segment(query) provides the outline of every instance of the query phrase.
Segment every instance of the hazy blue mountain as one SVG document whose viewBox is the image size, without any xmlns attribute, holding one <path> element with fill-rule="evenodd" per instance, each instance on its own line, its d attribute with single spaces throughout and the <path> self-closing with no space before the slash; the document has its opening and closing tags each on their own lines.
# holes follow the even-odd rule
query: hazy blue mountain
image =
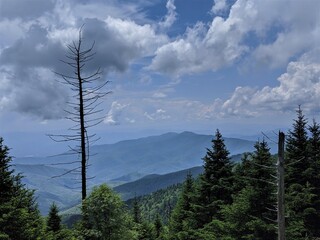
<svg viewBox="0 0 320 240">
<path fill-rule="evenodd" d="M 37 201 L 42 214 L 47 214 L 49 210 L 50 205 L 54 202 L 62 209 L 67 208 L 79 202 L 80 193 L 77 187 L 80 184 L 73 180 L 71 175 L 59 176 L 64 174 L 68 170 L 49 166 L 39 165 L 30 165 L 16 164 L 13 166 L 17 174 L 21 172 L 24 177 L 22 180 L 23 182 L 28 188 L 36 190 Z"/>
<path fill-rule="evenodd" d="M 91 148 L 92 156 L 90 160 L 91 167 L 89 169 L 89 175 L 95 176 L 94 182 L 106 181 L 130 174 L 140 176 L 154 173 L 158 174 L 162 174 L 202 165 L 201 159 L 205 154 L 206 148 L 211 146 L 212 135 L 202 135 L 189 132 L 182 133 L 169 133 L 158 136 L 149 137 L 132 140 L 122 141 L 114 144 L 96 145 Z M 49 165 L 54 163 L 69 162 L 80 160 L 74 155 L 62 155 L 39 158 L 18 158 L 14 160 L 15 163 L 24 164 L 45 164 Z M 225 142 L 232 156 L 233 155 L 253 150 L 254 141 L 245 140 L 233 138 L 225 138 Z M 70 168 L 74 166 L 65 165 L 64 168 Z"/>
<path fill-rule="evenodd" d="M 197 134 L 190 132 L 185 132 L 181 133 L 169 133 L 158 136 L 154 136 L 131 140 L 122 141 L 114 144 L 108 144 L 92 146 L 91 150 L 92 156 L 89 161 L 91 165 L 88 171 L 88 177 L 95 177 L 89 181 L 87 185 L 91 186 L 107 182 L 113 186 L 133 181 L 150 174 L 164 174 L 183 170 L 202 165 L 202 159 L 206 152 L 206 148 L 211 147 L 211 141 L 214 136 Z M 58 205 L 63 207 L 67 206 L 79 196 L 78 192 L 80 188 L 79 180 L 79 176 L 71 174 L 58 178 L 52 178 L 52 176 L 61 175 L 76 165 L 51 165 L 59 163 L 66 163 L 79 160 L 77 155 L 64 154 L 54 156 L 38 158 L 31 157 L 27 158 L 15 158 L 14 161 L 18 172 L 22 172 L 26 176 L 25 181 L 30 188 L 36 189 L 40 207 L 43 214 L 54 199 Z M 232 155 L 253 151 L 254 141 L 250 141 L 234 138 L 225 138 L 225 142 L 228 149 Z M 272 144 L 272 153 L 276 149 Z"/>
<path fill-rule="evenodd" d="M 156 174 L 148 175 L 138 180 L 118 186 L 113 189 L 121 195 L 123 200 L 126 200 L 134 197 L 148 194 L 175 184 L 184 182 L 186 177 L 189 172 L 195 177 L 196 177 L 203 172 L 203 166 L 198 166 L 200 167 L 195 167 L 188 169 L 176 172 L 160 175 Z"/>
</svg>

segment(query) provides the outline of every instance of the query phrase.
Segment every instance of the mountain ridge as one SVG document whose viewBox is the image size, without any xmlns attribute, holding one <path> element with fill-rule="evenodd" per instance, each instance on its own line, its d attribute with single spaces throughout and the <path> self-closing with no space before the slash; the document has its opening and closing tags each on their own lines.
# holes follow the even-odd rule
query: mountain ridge
<svg viewBox="0 0 320 240">
<path fill-rule="evenodd" d="M 147 175 L 154 174 L 165 174 L 203 165 L 202 159 L 206 153 L 206 149 L 211 147 L 212 135 L 203 135 L 185 131 L 187 132 L 175 133 L 172 132 L 160 135 L 128 140 L 120 141 L 114 144 L 105 144 L 92 146 L 91 151 L 93 155 L 88 163 L 92 166 L 88 169 L 87 176 L 96 178 L 88 179 L 88 188 L 106 182 L 112 186 L 115 186 L 136 180 Z M 67 206 L 72 200 L 64 201 L 59 198 L 59 190 L 65 195 L 70 194 L 75 197 L 77 191 L 73 190 L 70 179 L 75 176 L 62 174 L 77 165 L 53 165 L 62 162 L 71 162 L 79 160 L 76 156 L 65 154 L 52 156 L 43 158 L 15 158 L 12 163 L 17 165 L 26 177 L 24 181 L 32 188 L 37 189 L 36 194 L 39 200 L 39 205 L 42 212 L 46 212 L 48 210 L 52 200 L 59 199 L 58 205 L 63 206 Z M 255 142 L 236 138 L 225 138 L 225 143 L 231 155 L 234 155 L 253 151 Z M 63 175 L 61 179 L 51 179 L 52 176 L 44 173 L 55 172 L 60 173 L 55 175 Z M 46 182 L 46 187 L 38 183 Z M 57 189 L 52 194 L 49 189 Z M 78 181 L 80 180 L 80 176 L 77 176 Z M 39 171 L 41 165 L 43 169 Z"/>
</svg>

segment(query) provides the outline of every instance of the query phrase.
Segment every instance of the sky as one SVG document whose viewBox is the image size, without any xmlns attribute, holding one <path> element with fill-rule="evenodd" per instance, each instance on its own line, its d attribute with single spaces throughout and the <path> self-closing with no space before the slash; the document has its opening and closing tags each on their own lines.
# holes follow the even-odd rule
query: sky
<svg viewBox="0 0 320 240">
<path fill-rule="evenodd" d="M 90 67 L 102 67 L 102 80 L 108 81 L 105 91 L 113 91 L 103 99 L 104 121 L 92 130 L 101 136 L 100 144 L 168 132 L 192 131 L 199 133 L 213 134 L 218 127 L 224 136 L 248 136 L 279 129 L 288 129 L 296 115 L 296 109 L 300 104 L 307 118 L 319 120 L 320 98 L 320 1 L 314 0 L 147 0 L 0 0 L 0 133 L 14 156 L 48 155 L 60 152 L 65 146 L 52 141 L 45 135 L 66 132 L 70 124 L 66 118 L 66 103 L 73 96 L 66 86 L 58 82 L 59 78 L 54 72 L 64 72 L 69 70 L 62 62 L 67 52 L 67 45 L 77 40 L 81 25 L 83 41 L 88 46 L 95 42 L 94 49 L 96 53 Z"/>
</svg>

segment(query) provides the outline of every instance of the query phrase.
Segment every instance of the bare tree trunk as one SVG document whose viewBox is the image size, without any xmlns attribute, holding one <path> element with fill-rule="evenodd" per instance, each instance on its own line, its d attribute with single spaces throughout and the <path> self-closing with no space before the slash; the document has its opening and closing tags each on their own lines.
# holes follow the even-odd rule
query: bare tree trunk
<svg viewBox="0 0 320 240">
<path fill-rule="evenodd" d="M 85 130 L 84 115 L 83 92 L 83 87 L 82 85 L 83 81 L 81 77 L 80 56 L 80 51 L 78 51 L 77 54 L 77 73 L 79 84 L 79 112 L 80 122 L 81 142 L 81 165 L 82 191 L 82 199 L 83 201 L 86 197 L 86 164 L 87 160 L 86 147 L 85 134 L 86 128 Z M 81 45 L 81 39 L 79 39 L 78 45 L 78 49 L 80 49 Z"/>
<path fill-rule="evenodd" d="M 98 115 L 103 111 L 97 107 L 102 103 L 102 99 L 110 92 L 105 92 L 101 91 L 108 81 L 97 82 L 100 78 L 101 72 L 100 68 L 91 73 L 86 70 L 86 63 L 92 60 L 95 53 L 92 53 L 94 43 L 88 49 L 83 49 L 82 42 L 82 27 L 79 32 L 79 36 L 78 41 L 67 46 L 69 51 L 66 56 L 67 61 L 61 61 L 71 67 L 71 74 L 55 73 L 62 78 L 63 82 L 69 86 L 71 90 L 76 93 L 68 104 L 71 110 L 64 110 L 70 115 L 66 118 L 70 120 L 76 124 L 69 129 L 75 132 L 73 134 L 57 135 L 48 135 L 54 140 L 59 142 L 72 141 L 78 142 L 77 143 L 76 147 L 69 147 L 73 153 L 78 155 L 81 159 L 75 162 L 80 162 L 80 166 L 66 172 L 60 176 L 73 172 L 81 173 L 81 178 L 82 200 L 86 199 L 87 193 L 87 170 L 89 158 L 90 157 L 89 150 L 90 144 L 98 140 L 95 134 L 88 134 L 88 128 L 95 126 L 103 121 L 104 117 Z"/>
<path fill-rule="evenodd" d="M 279 132 L 278 152 L 277 173 L 278 177 L 277 178 L 277 185 L 278 189 L 277 194 L 277 212 L 278 232 L 278 240 L 285 240 L 285 224 L 284 197 L 284 149 L 285 135 L 283 132 Z"/>
</svg>

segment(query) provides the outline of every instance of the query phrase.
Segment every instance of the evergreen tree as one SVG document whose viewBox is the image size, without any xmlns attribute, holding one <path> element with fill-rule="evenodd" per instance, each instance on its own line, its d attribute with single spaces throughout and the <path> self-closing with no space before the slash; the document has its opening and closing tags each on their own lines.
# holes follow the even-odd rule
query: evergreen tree
<svg viewBox="0 0 320 240">
<path fill-rule="evenodd" d="M 170 235 L 170 239 L 188 239 L 184 237 L 184 236 L 188 237 L 190 229 L 190 225 L 192 214 L 192 206 L 193 196 L 194 192 L 193 179 L 191 174 L 188 174 L 184 183 L 183 186 L 182 192 L 181 192 L 177 203 L 174 209 L 170 219 L 169 225 Z"/>
<path fill-rule="evenodd" d="M 139 203 L 137 197 L 135 197 L 133 201 L 133 219 L 135 223 L 140 224 L 142 221 L 141 211 Z"/>
<path fill-rule="evenodd" d="M 307 126 L 307 121 L 299 105 L 297 112 L 297 118 L 293 124 L 293 130 L 289 131 L 286 148 L 287 152 L 286 177 L 286 196 L 287 208 L 286 210 L 290 217 L 288 218 L 287 227 L 287 235 L 295 239 L 304 239 L 306 236 L 311 237 L 319 235 L 318 225 L 319 223 L 319 214 L 317 211 L 317 203 L 319 198 L 317 195 L 318 184 L 316 181 L 318 177 L 317 172 L 317 151 L 318 153 L 319 128 L 315 122 L 309 129 L 312 138 L 308 139 Z"/>
<path fill-rule="evenodd" d="M 253 206 L 252 204 L 253 215 L 261 219 L 275 219 L 275 214 L 272 214 L 272 211 L 266 209 L 272 209 L 276 202 L 275 196 L 274 194 L 276 191 L 274 184 L 275 180 L 272 176 L 276 176 L 275 159 L 271 155 L 267 142 L 263 140 L 262 142 L 257 142 L 254 147 L 255 147 L 255 151 L 252 155 L 251 166 L 247 173 L 249 185 L 254 189 L 255 193 L 255 199 L 253 199 Z"/>
<path fill-rule="evenodd" d="M 245 182 L 244 187 L 239 193 L 234 195 L 233 203 L 229 206 L 225 206 L 224 211 L 225 221 L 229 223 L 229 231 L 232 236 L 238 239 L 254 239 L 259 240 L 276 239 L 275 224 L 272 220 L 276 220 L 276 215 L 274 207 L 276 201 L 274 193 L 276 192 L 275 186 L 271 183 L 275 182 L 271 175 L 275 175 L 275 161 L 272 157 L 267 142 L 263 141 L 255 144 L 255 150 L 251 155 L 251 160 L 245 159 L 245 166 L 241 180 Z"/>
<path fill-rule="evenodd" d="M 154 228 L 155 234 L 156 239 L 160 239 L 163 229 L 163 224 L 161 220 L 159 213 L 156 217 L 154 224 Z"/>
<path fill-rule="evenodd" d="M 308 156 L 309 156 L 308 151 L 308 143 L 307 124 L 307 120 L 303 114 L 303 113 L 299 105 L 297 112 L 297 119 L 294 120 L 293 126 L 293 130 L 290 130 L 287 136 L 286 149 L 287 153 L 286 160 L 287 161 L 286 168 L 287 175 L 286 182 L 289 185 L 293 183 L 298 184 L 306 185 L 309 180 L 310 183 L 310 177 L 308 173 L 310 170 L 310 162 Z"/>
<path fill-rule="evenodd" d="M 33 191 L 31 191 L 25 188 L 21 181 L 22 176 L 20 174 L 14 175 L 14 170 L 10 170 L 10 163 L 12 159 L 9 155 L 9 150 L 7 146 L 3 145 L 3 140 L 0 136 L 0 236 L 5 239 L 12 239 L 27 240 L 40 238 L 43 234 L 43 222 L 36 204 Z"/>
<path fill-rule="evenodd" d="M 231 194 L 232 194 L 233 176 L 232 169 L 233 165 L 230 161 L 229 152 L 226 148 L 221 134 L 218 129 L 212 142 L 212 149 L 207 149 L 207 155 L 203 158 L 204 162 L 204 173 L 200 176 L 198 184 L 196 184 L 196 195 L 194 205 L 193 207 L 195 228 L 202 228 L 206 224 L 211 222 L 213 218 L 221 219 L 220 210 L 222 205 L 231 203 L 232 199 Z"/>
<path fill-rule="evenodd" d="M 48 216 L 47 223 L 47 227 L 48 231 L 58 232 L 61 228 L 61 218 L 58 214 L 58 208 L 56 204 L 54 203 L 52 203 Z"/>
<path fill-rule="evenodd" d="M 309 213 L 306 219 L 306 224 L 314 237 L 320 237 L 320 193 L 320 136 L 320 125 L 313 119 L 313 123 L 308 129 L 311 134 L 309 141 L 309 150 L 311 165 L 311 171 L 309 172 L 310 178 L 310 184 L 313 188 L 312 192 L 315 197 L 312 206 L 313 210 L 309 209 Z"/>
</svg>

